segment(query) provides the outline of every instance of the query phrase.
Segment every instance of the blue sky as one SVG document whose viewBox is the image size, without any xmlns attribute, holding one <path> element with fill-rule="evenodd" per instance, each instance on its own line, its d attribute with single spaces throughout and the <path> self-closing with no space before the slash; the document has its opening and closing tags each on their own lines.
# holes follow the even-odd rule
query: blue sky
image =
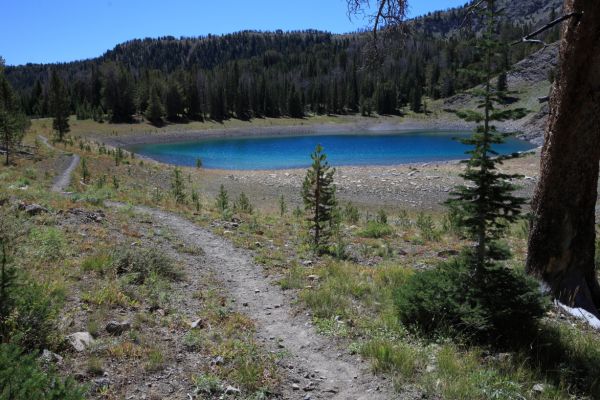
<svg viewBox="0 0 600 400">
<path fill-rule="evenodd" d="M 130 39 L 171 35 L 177 37 L 228 33 L 246 29 L 267 30 L 281 29 L 285 30 L 316 29 L 339 33 L 354 31 L 365 26 L 366 22 L 359 19 L 349 20 L 346 13 L 346 0 L 139 0 L 0 0 L 2 22 L 0 26 L 0 54 L 9 66 L 33 62 L 64 62 L 98 56 L 115 45 Z M 415 16 L 431 11 L 462 5 L 467 0 L 411 0 L 409 14 Z"/>
</svg>

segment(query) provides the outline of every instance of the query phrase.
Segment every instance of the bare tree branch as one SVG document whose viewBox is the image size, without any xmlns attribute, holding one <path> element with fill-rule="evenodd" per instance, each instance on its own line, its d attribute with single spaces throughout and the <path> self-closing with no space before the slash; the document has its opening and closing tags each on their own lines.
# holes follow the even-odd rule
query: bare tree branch
<svg viewBox="0 0 600 400">
<path fill-rule="evenodd" d="M 583 16 L 583 12 L 572 12 L 558 18 L 537 30 L 525 36 L 521 39 L 512 43 L 511 42 L 511 46 L 521 43 L 537 43 L 545 45 L 547 44 L 541 40 L 531 39 L 534 37 L 544 32 L 558 24 L 568 19 L 575 17 L 579 18 Z"/>
</svg>

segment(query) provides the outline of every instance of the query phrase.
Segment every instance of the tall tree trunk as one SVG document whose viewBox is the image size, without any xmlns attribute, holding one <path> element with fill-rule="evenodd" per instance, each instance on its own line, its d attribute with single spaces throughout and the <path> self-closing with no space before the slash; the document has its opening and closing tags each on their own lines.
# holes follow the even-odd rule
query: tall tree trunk
<svg viewBox="0 0 600 400">
<path fill-rule="evenodd" d="M 547 283 L 554 296 L 565 304 L 581 307 L 600 317 L 600 287 L 597 280 L 594 262 L 595 228 L 595 214 L 600 154 L 600 3 L 596 0 L 565 0 L 564 13 L 583 12 L 581 17 L 572 18 L 563 23 L 563 36 L 560 44 L 559 69 L 550 98 L 550 114 L 545 134 L 545 143 L 542 150 L 540 179 L 534 195 L 532 205 L 534 216 L 528 246 L 527 271 Z"/>
</svg>

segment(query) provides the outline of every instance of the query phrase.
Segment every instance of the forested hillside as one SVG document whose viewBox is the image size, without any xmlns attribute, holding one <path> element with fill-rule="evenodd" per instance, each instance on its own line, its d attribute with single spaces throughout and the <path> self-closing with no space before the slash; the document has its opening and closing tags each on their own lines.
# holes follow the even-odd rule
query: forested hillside
<svg viewBox="0 0 600 400">
<path fill-rule="evenodd" d="M 370 45 L 370 35 L 365 33 L 338 35 L 316 31 L 288 32 L 261 32 L 247 31 L 220 36 L 189 38 L 164 37 L 156 39 L 133 40 L 119 45 L 95 59 L 52 65 L 31 64 L 7 68 L 6 75 L 19 95 L 25 112 L 32 116 L 49 116 L 50 81 L 51 71 L 55 71 L 66 84 L 72 112 L 82 119 L 92 118 L 114 122 L 131 122 L 142 115 L 158 125 L 165 121 L 245 119 L 286 116 L 301 117 L 307 113 L 320 114 L 362 113 L 397 114 L 405 107 L 415 112 L 422 112 L 426 106 L 423 96 L 433 99 L 444 98 L 481 83 L 482 77 L 472 71 L 481 63 L 481 55 L 473 43 L 478 29 L 461 28 L 468 9 L 464 7 L 433 13 L 409 23 L 411 34 L 401 38 L 393 38 L 375 67 L 368 62 L 365 49 Z M 561 4 L 559 0 L 532 0 L 520 2 L 506 2 L 504 10 L 506 17 L 499 27 L 501 38 L 507 43 L 521 37 L 539 23 L 553 17 Z M 494 67 L 496 74 L 503 74 L 514 64 L 535 50 L 534 46 L 502 47 L 503 61 Z M 557 38 L 557 30 L 548 33 L 544 39 L 550 43 Z"/>
</svg>

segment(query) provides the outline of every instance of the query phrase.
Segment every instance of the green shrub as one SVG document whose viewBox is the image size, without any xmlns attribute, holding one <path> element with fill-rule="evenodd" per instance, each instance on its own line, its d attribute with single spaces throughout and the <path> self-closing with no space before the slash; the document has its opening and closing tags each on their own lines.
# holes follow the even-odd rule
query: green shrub
<svg viewBox="0 0 600 400">
<path fill-rule="evenodd" d="M 118 275 L 127 275 L 131 278 L 130 282 L 137 284 L 143 284 L 153 273 L 160 277 L 170 280 L 176 280 L 180 278 L 181 273 L 173 264 L 172 260 L 159 250 L 154 248 L 148 248 L 142 249 L 125 247 L 121 247 L 113 250 L 113 267 Z"/>
<path fill-rule="evenodd" d="M 524 335 L 528 328 L 532 328 L 545 311 L 545 301 L 539 291 L 537 282 L 519 272 L 510 269 L 499 264 L 487 264 L 478 275 L 474 274 L 471 265 L 474 261 L 471 254 L 466 253 L 461 256 L 440 265 L 433 269 L 416 273 L 397 291 L 395 300 L 400 319 L 406 324 L 415 328 L 427 336 L 461 336 L 465 339 L 482 342 L 501 339 L 514 339 L 514 334 Z"/>
<path fill-rule="evenodd" d="M 36 360 L 34 355 L 26 355 L 17 346 L 6 344 L 0 344 L 0 399 L 4 400 L 13 399 L 68 400 L 83 399 L 84 397 L 82 388 L 78 387 L 72 379 L 61 379 L 53 369 L 49 369 L 46 373 L 41 367 Z"/>
<path fill-rule="evenodd" d="M 377 221 L 368 221 L 366 227 L 358 233 L 361 237 L 374 238 L 379 238 L 391 235 L 393 233 L 393 229 L 389 225 L 381 223 Z"/>
<path fill-rule="evenodd" d="M 52 348 L 55 342 L 57 333 L 56 326 L 56 319 L 62 302 L 55 293 L 49 292 L 47 287 L 20 279 L 18 284 L 13 292 L 13 307 L 5 322 L 8 329 L 8 338 L 11 343 L 17 344 L 22 348 L 28 351 L 32 351 L 45 348 Z"/>
</svg>

